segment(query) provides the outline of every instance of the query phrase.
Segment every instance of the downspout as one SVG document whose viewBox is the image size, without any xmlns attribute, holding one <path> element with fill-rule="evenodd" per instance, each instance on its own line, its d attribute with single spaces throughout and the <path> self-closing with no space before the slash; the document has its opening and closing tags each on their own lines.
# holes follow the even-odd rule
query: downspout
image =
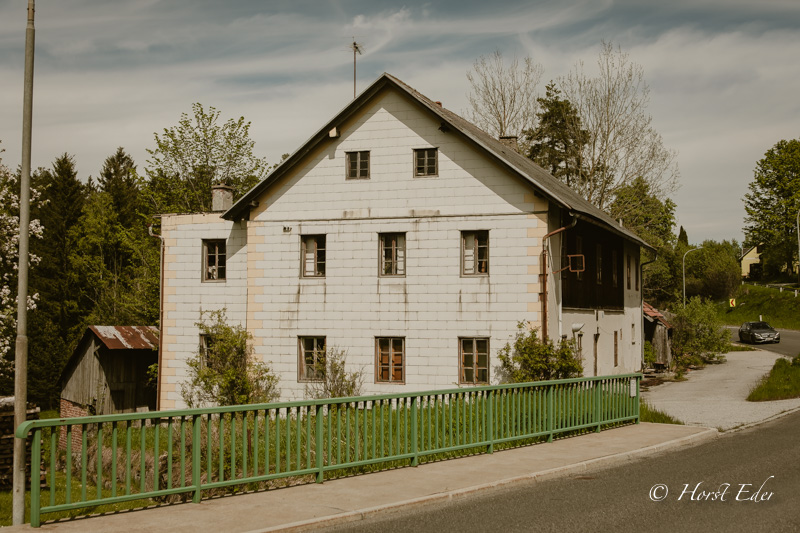
<svg viewBox="0 0 800 533">
<path fill-rule="evenodd" d="M 650 261 L 639 264 L 640 288 L 640 318 L 641 326 L 640 330 L 641 338 L 640 342 L 641 362 L 641 371 L 644 371 L 644 330 L 643 301 L 644 278 L 643 277 L 643 267 L 655 262 L 658 258 L 658 251 L 655 249 L 655 257 Z"/>
<path fill-rule="evenodd" d="M 549 238 L 559 233 L 576 226 L 578 219 L 571 212 L 570 215 L 573 219 L 571 224 L 555 230 L 545 235 L 542 240 L 543 247 L 542 256 L 542 261 L 540 278 L 541 290 L 540 294 L 542 301 L 542 339 L 545 343 L 548 338 L 548 298 L 547 285 L 548 269 L 547 260 L 548 256 L 547 252 L 549 245 Z"/>
<path fill-rule="evenodd" d="M 159 292 L 159 326 L 158 357 L 157 361 L 158 367 L 157 386 L 156 411 L 160 410 L 161 403 L 162 375 L 162 360 L 164 328 L 164 262 L 165 241 L 162 235 L 154 233 L 152 229 L 152 223 L 148 227 L 148 232 L 150 236 L 160 239 L 160 256 L 159 269 L 160 273 Z"/>
</svg>

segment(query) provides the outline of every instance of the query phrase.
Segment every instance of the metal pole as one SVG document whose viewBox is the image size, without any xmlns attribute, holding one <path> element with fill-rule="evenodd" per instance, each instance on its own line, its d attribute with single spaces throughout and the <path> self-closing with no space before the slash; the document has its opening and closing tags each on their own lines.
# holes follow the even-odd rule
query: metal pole
<svg viewBox="0 0 800 533">
<path fill-rule="evenodd" d="M 699 248 L 694 248 L 687 251 L 683 256 L 682 264 L 683 282 L 683 306 L 685 309 L 686 301 L 685 278 L 685 261 L 686 255 L 692 251 L 693 251 L 697 250 L 703 247 Z"/>
<path fill-rule="evenodd" d="M 20 204 L 18 268 L 18 295 L 17 330 L 15 358 L 15 428 L 26 421 L 27 403 L 27 364 L 28 348 L 27 325 L 28 275 L 29 245 L 30 202 L 31 141 L 32 121 L 34 49 L 35 32 L 34 27 L 34 0 L 28 0 L 28 7 L 25 54 L 22 149 L 22 167 L 19 198 Z M 13 505 L 12 520 L 13 525 L 20 525 L 24 523 L 26 477 L 26 439 L 15 439 L 13 458 Z"/>
</svg>

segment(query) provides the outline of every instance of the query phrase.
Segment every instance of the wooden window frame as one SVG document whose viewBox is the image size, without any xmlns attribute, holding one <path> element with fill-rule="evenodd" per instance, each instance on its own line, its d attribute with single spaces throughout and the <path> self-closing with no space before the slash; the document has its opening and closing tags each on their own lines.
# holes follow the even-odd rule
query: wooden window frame
<svg viewBox="0 0 800 533">
<path fill-rule="evenodd" d="M 202 274 L 202 282 L 225 282 L 227 277 L 227 260 L 226 239 L 203 239 L 202 244 L 202 259 L 203 263 Z M 220 259 L 223 264 L 220 266 Z M 213 261 L 209 260 L 213 258 Z"/>
<path fill-rule="evenodd" d="M 413 149 L 413 177 L 434 177 L 438 176 L 438 148 L 434 147 L 427 148 Z M 420 156 L 422 156 L 422 163 L 420 166 Z M 432 162 L 432 173 L 431 170 L 431 160 Z M 422 168 L 423 172 L 420 172 L 420 168 Z"/>
<path fill-rule="evenodd" d="M 603 283 L 602 258 L 603 260 L 602 251 L 602 244 L 598 243 L 596 246 L 596 285 L 602 285 Z"/>
<path fill-rule="evenodd" d="M 461 250 L 461 276 L 468 277 L 480 277 L 489 276 L 490 270 L 490 241 L 489 230 L 469 230 L 465 231 L 461 231 L 461 242 L 460 246 Z M 472 251 L 471 249 L 473 265 L 472 271 L 467 271 L 467 249 L 466 240 L 469 235 L 473 235 L 474 243 Z M 481 248 L 485 248 L 485 258 L 482 260 L 480 254 Z M 485 244 L 479 243 L 479 237 L 484 237 Z M 481 263 L 485 263 L 484 271 L 480 271 L 481 267 Z"/>
<path fill-rule="evenodd" d="M 370 179 L 370 151 L 352 151 L 348 152 L 345 152 L 346 157 L 345 176 L 347 180 L 359 180 Z M 355 155 L 355 168 L 352 167 L 353 158 Z M 365 177 L 361 175 L 364 169 L 366 174 Z M 355 171 L 355 175 L 353 175 L 353 171 Z"/>
<path fill-rule="evenodd" d="M 324 380 L 325 366 L 323 366 L 321 375 L 318 371 L 314 376 L 309 376 L 309 368 L 320 364 L 320 353 L 322 357 L 322 364 L 325 365 L 324 360 L 327 348 L 325 336 L 298 336 L 298 382 L 319 382 Z M 313 362 L 309 365 L 306 358 L 310 354 Z M 310 342 L 313 344 L 310 349 L 305 342 Z"/>
<path fill-rule="evenodd" d="M 406 360 L 405 347 L 405 337 L 375 337 L 375 383 L 392 384 L 405 384 L 405 372 Z M 388 364 L 381 364 L 381 341 L 388 341 Z M 401 349 L 399 352 L 400 363 L 399 364 L 399 380 L 395 377 L 397 373 L 397 364 L 395 360 L 396 353 L 395 348 L 395 341 L 401 341 Z M 387 368 L 388 372 L 388 379 L 382 379 L 381 376 L 383 368 Z"/>
<path fill-rule="evenodd" d="M 616 368 L 619 364 L 619 345 L 620 341 L 621 333 L 616 330 L 614 332 L 614 367 Z"/>
<path fill-rule="evenodd" d="M 300 273 L 301 278 L 324 278 L 326 275 L 326 234 L 311 234 L 309 235 L 301 235 Z M 309 274 L 306 268 L 308 264 L 307 257 L 307 246 L 312 240 L 315 247 L 313 251 L 313 261 L 314 267 L 312 272 Z M 320 241 L 322 245 L 320 248 Z"/>
<path fill-rule="evenodd" d="M 490 382 L 490 337 L 458 337 L 459 353 L 459 384 L 472 385 L 488 385 Z M 472 348 L 472 367 L 468 369 L 472 372 L 472 381 L 466 380 L 466 373 L 467 369 L 464 359 L 465 352 L 464 347 L 464 342 L 471 342 Z M 486 345 L 485 358 L 486 366 L 482 367 L 478 365 L 479 359 L 479 355 L 485 352 L 478 352 L 477 345 L 478 341 L 485 341 Z M 482 369 L 485 372 L 486 380 L 479 380 L 478 375 Z"/>
<path fill-rule="evenodd" d="M 617 250 L 612 250 L 612 259 L 611 257 L 612 265 L 612 284 L 613 288 L 618 288 L 618 255 Z"/>
<path fill-rule="evenodd" d="M 640 290 L 640 276 L 639 261 L 639 257 L 635 256 L 634 259 L 635 281 L 635 290 L 638 291 Z"/>
<path fill-rule="evenodd" d="M 402 232 L 393 232 L 391 233 L 379 233 L 379 258 L 378 273 L 380 277 L 405 277 L 406 273 L 406 233 Z M 388 239 L 395 239 L 389 247 L 386 243 Z M 387 273 L 387 266 L 390 271 Z M 387 259 L 387 251 L 389 256 Z"/>
<path fill-rule="evenodd" d="M 630 254 L 626 254 L 626 268 L 627 290 L 631 290 L 631 256 Z"/>
<path fill-rule="evenodd" d="M 199 349 L 198 349 L 200 357 L 200 368 L 207 368 L 209 365 L 209 353 L 213 348 L 213 343 L 214 339 L 212 335 L 208 334 L 201 333 L 199 336 Z"/>
</svg>

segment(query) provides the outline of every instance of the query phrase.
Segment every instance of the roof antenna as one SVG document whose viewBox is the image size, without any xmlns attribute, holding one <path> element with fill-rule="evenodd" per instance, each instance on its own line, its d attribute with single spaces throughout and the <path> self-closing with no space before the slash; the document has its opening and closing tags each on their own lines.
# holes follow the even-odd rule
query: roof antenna
<svg viewBox="0 0 800 533">
<path fill-rule="evenodd" d="M 352 49 L 353 53 L 354 70 L 353 77 L 354 90 L 353 97 L 355 100 L 356 96 L 356 52 L 360 55 L 363 54 L 363 46 L 355 41 L 355 37 L 353 37 L 353 41 L 349 48 Z"/>
</svg>

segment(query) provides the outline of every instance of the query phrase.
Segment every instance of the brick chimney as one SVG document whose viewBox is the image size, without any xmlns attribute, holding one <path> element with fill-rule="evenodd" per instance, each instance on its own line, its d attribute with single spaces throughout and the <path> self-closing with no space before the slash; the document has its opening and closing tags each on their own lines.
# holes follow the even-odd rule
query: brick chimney
<svg viewBox="0 0 800 533">
<path fill-rule="evenodd" d="M 499 139 L 501 142 L 513 150 L 518 152 L 518 136 L 514 135 L 507 135 L 503 136 L 500 136 Z"/>
<path fill-rule="evenodd" d="M 212 212 L 224 212 L 231 208 L 233 204 L 233 188 L 228 185 L 212 185 Z"/>
</svg>

